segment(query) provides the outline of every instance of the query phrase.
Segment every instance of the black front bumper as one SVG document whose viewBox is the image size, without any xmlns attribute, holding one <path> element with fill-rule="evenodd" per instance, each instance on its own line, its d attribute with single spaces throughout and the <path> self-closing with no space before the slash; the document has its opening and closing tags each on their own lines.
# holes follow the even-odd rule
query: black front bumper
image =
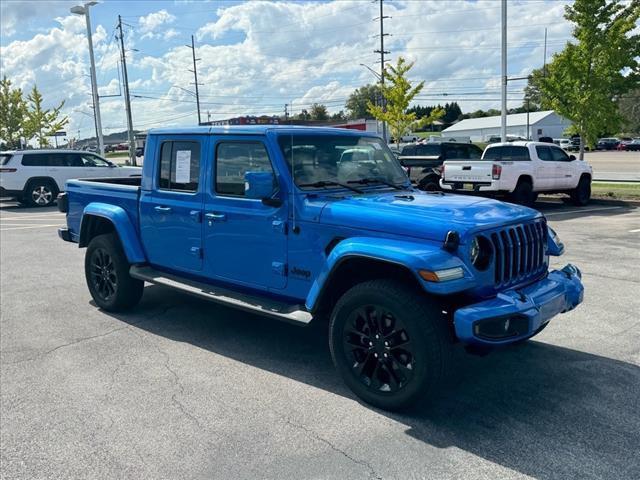
<svg viewBox="0 0 640 480">
<path fill-rule="evenodd" d="M 58 236 L 63 240 L 69 242 L 73 242 L 72 237 L 71 239 L 71 234 L 68 228 L 59 228 L 58 231 Z"/>
</svg>

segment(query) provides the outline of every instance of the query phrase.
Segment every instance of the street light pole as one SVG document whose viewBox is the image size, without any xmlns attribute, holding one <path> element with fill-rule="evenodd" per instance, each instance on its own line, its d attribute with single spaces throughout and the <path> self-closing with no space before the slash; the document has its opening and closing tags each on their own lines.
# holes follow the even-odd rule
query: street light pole
<svg viewBox="0 0 640 480">
<path fill-rule="evenodd" d="M 501 11 L 502 22 L 501 23 L 502 34 L 501 39 L 501 69 L 502 71 L 501 82 L 501 142 L 507 142 L 507 102 L 506 98 L 507 94 L 507 0 L 502 0 Z"/>
<path fill-rule="evenodd" d="M 84 4 L 84 6 L 75 6 L 70 9 L 71 13 L 85 16 L 90 59 L 91 69 L 92 95 L 93 96 L 94 112 L 96 127 L 96 133 L 98 146 L 98 150 L 103 157 L 104 155 L 104 144 L 102 132 L 102 127 L 99 103 L 99 99 L 96 74 L 95 63 L 92 39 L 92 33 L 90 17 L 90 7 L 95 5 L 99 2 L 91 1 Z"/>
</svg>

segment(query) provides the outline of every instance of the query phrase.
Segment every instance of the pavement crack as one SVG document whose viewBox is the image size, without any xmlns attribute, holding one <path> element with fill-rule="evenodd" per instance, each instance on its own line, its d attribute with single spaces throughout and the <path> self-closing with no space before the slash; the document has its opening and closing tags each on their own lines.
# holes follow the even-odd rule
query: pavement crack
<svg viewBox="0 0 640 480">
<path fill-rule="evenodd" d="M 368 462 L 361 460 L 355 458 L 345 451 L 335 445 L 324 437 L 320 436 L 317 432 L 302 425 L 294 422 L 288 418 L 283 417 L 283 420 L 289 425 L 303 431 L 316 440 L 322 442 L 334 451 L 340 454 L 352 462 L 366 468 L 369 473 L 369 477 L 378 480 L 382 480 L 382 478 Z"/>
<path fill-rule="evenodd" d="M 53 348 L 38 353 L 32 356 L 27 358 L 9 362 L 0 362 L 0 365 L 14 365 L 29 362 L 51 354 L 61 349 L 73 346 L 91 340 L 108 336 L 114 333 L 145 323 L 155 320 L 165 314 L 171 309 L 176 306 L 171 305 L 166 307 L 161 311 L 148 318 L 136 322 L 126 323 L 126 325 L 116 328 L 100 334 L 75 339 L 67 343 L 59 345 Z"/>
</svg>

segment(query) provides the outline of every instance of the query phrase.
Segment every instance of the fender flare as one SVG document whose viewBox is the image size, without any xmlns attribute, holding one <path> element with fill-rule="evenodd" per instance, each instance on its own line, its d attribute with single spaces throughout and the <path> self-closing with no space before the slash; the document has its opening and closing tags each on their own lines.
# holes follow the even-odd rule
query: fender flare
<svg viewBox="0 0 640 480">
<path fill-rule="evenodd" d="M 111 223 L 114 227 L 128 260 L 132 264 L 146 262 L 146 258 L 136 229 L 130 219 L 126 211 L 121 207 L 104 203 L 96 202 L 91 202 L 84 208 L 81 222 L 79 244 L 80 247 L 86 246 L 90 242 L 87 238 L 89 221 L 91 217 L 99 217 L 105 219 Z"/>
<path fill-rule="evenodd" d="M 339 266 L 344 262 L 355 257 L 381 261 L 403 267 L 409 271 L 426 292 L 436 294 L 447 294 L 457 292 L 471 288 L 476 285 L 476 279 L 460 258 L 444 250 L 440 246 L 423 241 L 397 240 L 385 238 L 354 237 L 343 240 L 337 244 L 329 254 L 325 263 L 313 283 L 304 304 L 309 311 L 315 311 L 325 289 L 331 281 L 332 276 Z M 440 283 L 424 281 L 418 274 L 418 269 L 437 270 L 457 267 L 462 267 L 465 277 Z"/>
</svg>

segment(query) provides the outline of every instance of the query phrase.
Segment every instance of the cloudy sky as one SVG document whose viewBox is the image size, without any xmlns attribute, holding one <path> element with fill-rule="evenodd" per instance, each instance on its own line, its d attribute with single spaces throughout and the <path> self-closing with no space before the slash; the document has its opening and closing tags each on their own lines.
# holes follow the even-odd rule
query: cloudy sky
<svg viewBox="0 0 640 480">
<path fill-rule="evenodd" d="M 195 36 L 203 118 L 220 119 L 243 115 L 282 114 L 285 103 L 295 113 L 315 102 L 326 104 L 332 112 L 343 109 L 345 100 L 354 89 L 376 79 L 361 63 L 379 71 L 379 56 L 373 52 L 379 45 L 378 3 L 367 0 L 309 1 L 198 1 L 194 0 L 136 1 L 107 0 L 90 8 L 100 96 L 119 94 L 119 43 L 115 34 L 118 15 L 122 15 L 135 129 L 197 123 L 191 58 L 191 35 Z M 500 43 L 500 0 L 385 0 L 386 45 L 393 62 L 401 55 L 415 62 L 410 79 L 427 81 L 417 103 L 425 105 L 458 100 L 464 111 L 499 107 Z M 91 105 L 88 50 L 84 17 L 70 14 L 69 8 L 79 2 L 62 0 L 34 1 L 3 0 L 1 4 L 0 72 L 26 91 L 37 83 L 49 107 L 65 99 L 65 114 L 70 116 L 69 135 L 85 137 L 94 135 Z M 545 27 L 548 32 L 547 58 L 560 49 L 571 36 L 571 25 L 563 19 L 565 0 L 508 0 L 508 75 L 523 76 L 543 64 Z M 126 129 L 123 96 L 102 98 L 101 107 L 105 134 Z M 521 105 L 523 81 L 509 84 L 510 106 Z"/>
</svg>

